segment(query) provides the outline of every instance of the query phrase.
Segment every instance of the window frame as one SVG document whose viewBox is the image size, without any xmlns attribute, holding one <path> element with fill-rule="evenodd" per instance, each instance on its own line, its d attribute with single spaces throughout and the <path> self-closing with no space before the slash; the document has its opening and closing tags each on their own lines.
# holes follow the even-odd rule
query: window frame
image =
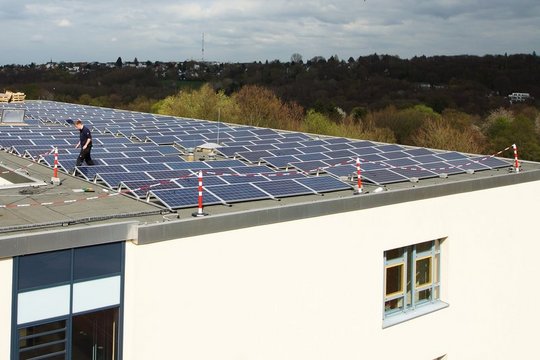
<svg viewBox="0 0 540 360">
<path fill-rule="evenodd" d="M 449 306 L 440 300 L 441 276 L 441 244 L 446 238 L 437 239 L 398 248 L 391 249 L 383 251 L 383 264 L 384 268 L 383 281 L 383 328 L 389 318 L 392 326 L 401 315 L 406 315 L 406 319 L 422 315 L 432 305 L 436 311 L 443 305 Z M 402 292 L 387 293 L 388 275 L 388 269 L 397 266 L 403 266 L 404 272 L 402 275 Z M 427 274 L 429 281 L 417 285 L 418 280 L 422 275 L 417 270 L 421 261 L 426 261 L 424 260 L 429 259 Z M 402 302 L 402 305 L 391 308 L 387 307 L 388 302 L 397 300 Z M 388 254 L 398 252 L 403 256 L 387 259 Z M 420 294 L 425 291 L 429 294 L 426 298 L 420 299 Z M 430 242 L 428 250 L 425 246 Z"/>
</svg>

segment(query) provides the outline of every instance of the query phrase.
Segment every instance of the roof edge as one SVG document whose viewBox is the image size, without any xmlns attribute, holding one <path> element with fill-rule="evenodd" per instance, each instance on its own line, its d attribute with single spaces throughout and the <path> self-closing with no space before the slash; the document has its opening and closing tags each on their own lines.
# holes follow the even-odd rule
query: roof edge
<svg viewBox="0 0 540 360">
<path fill-rule="evenodd" d="M 223 214 L 201 218 L 187 218 L 172 222 L 144 225 L 139 226 L 139 232 L 136 244 L 141 245 L 170 240 L 245 228 L 303 219 L 396 204 L 488 189 L 536 181 L 540 181 L 540 170 L 529 170 L 524 172 L 498 175 L 492 177 L 467 180 L 462 181 L 381 192 L 335 199 L 321 200 L 270 208 L 258 209 L 227 214 Z"/>
</svg>

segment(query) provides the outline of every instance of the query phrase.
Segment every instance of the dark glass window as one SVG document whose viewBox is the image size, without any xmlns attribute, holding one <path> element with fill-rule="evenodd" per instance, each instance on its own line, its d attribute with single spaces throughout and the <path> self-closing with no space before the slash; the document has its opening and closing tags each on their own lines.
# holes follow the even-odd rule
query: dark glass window
<svg viewBox="0 0 540 360">
<path fill-rule="evenodd" d="M 19 267 L 18 286 L 19 290 L 37 287 L 52 286 L 56 284 L 66 283 L 70 281 L 71 277 L 71 250 L 64 250 L 23 256 L 19 256 Z"/>
<path fill-rule="evenodd" d="M 87 247 L 74 249 L 74 280 L 78 280 L 119 273 L 121 272 L 122 254 L 122 249 L 123 243 L 112 243 L 108 244 Z"/>
<path fill-rule="evenodd" d="M 72 359 L 83 360 L 90 360 L 94 359 L 107 360 L 112 360 L 116 359 L 118 346 L 118 308 L 114 308 L 72 317 Z"/>
<path fill-rule="evenodd" d="M 58 321 L 19 329 L 19 359 L 22 360 L 38 358 L 41 359 L 65 359 L 66 351 L 66 320 Z"/>
</svg>

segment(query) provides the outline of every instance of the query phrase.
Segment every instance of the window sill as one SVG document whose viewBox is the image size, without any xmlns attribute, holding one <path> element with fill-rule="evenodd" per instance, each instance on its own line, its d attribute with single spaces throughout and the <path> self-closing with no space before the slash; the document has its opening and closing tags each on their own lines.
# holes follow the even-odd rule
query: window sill
<svg viewBox="0 0 540 360">
<path fill-rule="evenodd" d="M 436 301 L 436 302 L 422 306 L 410 311 L 399 314 L 392 315 L 383 320 L 382 329 L 387 328 L 410 320 L 433 312 L 449 307 L 449 304 L 441 301 Z"/>
</svg>

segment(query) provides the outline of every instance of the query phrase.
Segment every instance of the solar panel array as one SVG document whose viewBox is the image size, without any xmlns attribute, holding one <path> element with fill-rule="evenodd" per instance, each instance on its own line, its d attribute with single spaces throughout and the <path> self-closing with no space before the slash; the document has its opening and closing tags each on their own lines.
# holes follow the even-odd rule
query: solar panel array
<svg viewBox="0 0 540 360">
<path fill-rule="evenodd" d="M 158 202 L 171 209 L 197 206 L 197 175 L 202 171 L 204 180 L 204 205 L 230 203 L 350 190 L 357 173 L 356 160 L 360 162 L 361 176 L 364 181 L 379 185 L 436 177 L 444 173 L 450 175 L 512 166 L 509 161 L 494 157 L 471 156 L 457 152 L 443 151 L 335 137 L 318 137 L 298 132 L 287 132 L 270 129 L 159 115 L 45 101 L 29 101 L 22 104 L 2 104 L 0 107 L 25 108 L 27 126 L 13 125 L 0 127 L 0 149 L 22 156 L 52 167 L 54 163 L 53 148 L 58 147 L 60 169 L 90 181 L 97 182 L 114 189 L 119 189 L 139 198 Z M 97 165 L 74 167 L 79 151 L 73 147 L 78 140 L 78 131 L 67 121 L 80 118 L 93 130 L 93 157 Z M 204 161 L 186 161 L 182 154 L 206 144 L 213 144 L 219 159 Z"/>
</svg>

